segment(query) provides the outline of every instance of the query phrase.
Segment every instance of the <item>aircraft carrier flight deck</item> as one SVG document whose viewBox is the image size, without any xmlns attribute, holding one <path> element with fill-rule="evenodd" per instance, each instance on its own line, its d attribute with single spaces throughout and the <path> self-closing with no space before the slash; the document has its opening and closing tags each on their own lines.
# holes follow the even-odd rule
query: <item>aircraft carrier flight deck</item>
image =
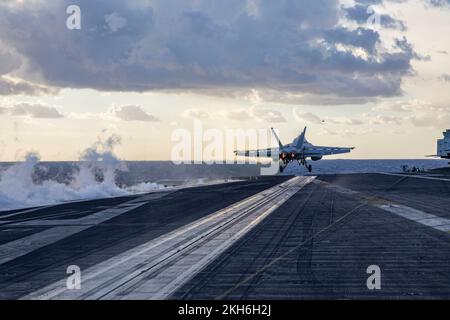
<svg viewBox="0 0 450 320">
<path fill-rule="evenodd" d="M 365 174 L 264 177 L 208 186 L 196 187 L 117 198 L 79 202 L 0 213 L 0 299 L 292 299 L 405 299 L 450 298 L 450 174 L 443 172 L 435 175 Z M 68 288 L 69 269 L 74 266 L 80 270 L 82 284 L 77 288 Z M 379 288 L 368 289 L 369 266 L 378 266 L 380 273 Z"/>
</svg>

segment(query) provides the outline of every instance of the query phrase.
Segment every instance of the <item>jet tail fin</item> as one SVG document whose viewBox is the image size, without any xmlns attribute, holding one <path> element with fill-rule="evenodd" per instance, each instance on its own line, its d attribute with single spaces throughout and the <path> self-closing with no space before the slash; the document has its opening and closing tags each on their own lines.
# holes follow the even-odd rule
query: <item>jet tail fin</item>
<svg viewBox="0 0 450 320">
<path fill-rule="evenodd" d="M 295 146 L 298 151 L 299 149 L 299 151 L 303 149 L 303 147 L 305 140 L 305 136 L 307 128 L 306 126 L 303 131 L 299 136 L 297 140 L 296 146 Z"/>
<path fill-rule="evenodd" d="M 283 145 L 277 134 L 274 129 L 275 128 L 271 128 L 271 130 L 277 141 L 279 146 L 279 149 L 282 149 Z"/>
</svg>

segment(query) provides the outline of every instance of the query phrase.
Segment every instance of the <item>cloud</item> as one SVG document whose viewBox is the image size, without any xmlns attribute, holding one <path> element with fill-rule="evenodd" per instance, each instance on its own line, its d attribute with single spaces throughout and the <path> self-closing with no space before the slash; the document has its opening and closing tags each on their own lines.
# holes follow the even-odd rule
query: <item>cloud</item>
<svg viewBox="0 0 450 320">
<path fill-rule="evenodd" d="M 270 123 L 280 123 L 287 122 L 287 121 L 282 114 L 282 113 L 277 110 L 269 109 L 263 109 L 256 107 L 252 108 L 251 107 L 250 113 L 253 117 L 254 118 L 259 121 L 264 121 Z"/>
<path fill-rule="evenodd" d="M 420 112 L 412 115 L 407 118 L 413 125 L 420 127 L 432 127 L 442 129 L 448 128 L 450 121 L 450 110 L 440 110 L 442 111 L 437 111 L 431 114 L 424 112 Z"/>
<path fill-rule="evenodd" d="M 439 106 L 429 103 L 427 103 L 422 105 L 412 108 L 409 114 L 406 119 L 414 125 L 421 127 L 431 127 L 443 129 L 448 128 L 450 121 L 450 106 Z"/>
<path fill-rule="evenodd" d="M 247 109 L 239 109 L 223 110 L 219 113 L 221 116 L 234 121 L 244 121 L 255 120 L 260 122 L 275 123 L 283 123 L 287 121 L 281 112 L 277 110 L 264 108 L 259 105 L 259 102 L 256 102 L 251 108 Z"/>
<path fill-rule="evenodd" d="M 407 113 L 416 112 L 422 110 L 432 110 L 433 106 L 430 102 L 417 99 L 413 99 L 409 100 L 386 101 L 374 107 L 372 110 L 376 112 L 388 112 L 403 113 Z"/>
<path fill-rule="evenodd" d="M 293 112 L 294 117 L 297 122 L 305 122 L 313 124 L 319 124 L 323 122 L 323 121 L 321 118 L 314 114 L 309 112 L 305 113 L 301 113 L 294 109 Z"/>
<path fill-rule="evenodd" d="M 360 125 L 364 124 L 364 122 L 360 120 L 346 117 L 342 117 L 330 118 L 327 117 L 324 121 L 326 123 L 328 123 L 340 125 Z"/>
<path fill-rule="evenodd" d="M 152 115 L 147 114 L 140 106 L 124 106 L 120 107 L 114 107 L 109 110 L 109 113 L 113 115 L 115 117 L 121 120 L 126 121 L 133 121 L 152 122 L 156 122 L 160 121 L 158 118 Z"/>
<path fill-rule="evenodd" d="M 441 128 L 448 127 L 450 120 L 450 106 L 446 105 L 437 105 L 428 101 L 413 99 L 409 100 L 390 102 L 386 102 L 377 106 L 372 109 L 375 112 L 380 112 L 384 114 L 372 115 L 367 116 L 372 118 L 371 124 L 392 124 L 399 125 L 406 122 L 419 127 L 430 127 Z"/>
<path fill-rule="evenodd" d="M 113 12 L 113 13 L 105 15 L 105 19 L 106 23 L 111 31 L 113 33 L 118 31 L 123 28 L 127 25 L 127 19 L 126 19 L 115 12 Z"/>
<path fill-rule="evenodd" d="M 232 0 L 221 2 L 206 0 L 189 1 L 179 0 L 138 0 L 130 1 L 108 0 L 78 0 L 82 13 L 82 30 L 70 31 L 65 28 L 65 9 L 73 0 L 56 1 L 9 2 L 0 4 L 0 42 L 21 57 L 20 69 L 16 63 L 7 68 L 9 73 L 26 80 L 56 87 L 87 88 L 110 91 L 144 91 L 155 90 L 192 91 L 209 94 L 233 94 L 254 88 L 262 92 L 267 91 L 276 92 L 272 96 L 284 97 L 287 101 L 294 95 L 305 95 L 316 99 L 333 97 L 337 99 L 367 101 L 379 97 L 388 97 L 400 95 L 402 79 L 412 71 L 411 60 L 419 58 L 406 39 L 398 39 L 392 48 L 384 46 L 383 40 L 377 32 L 361 26 L 356 30 L 340 25 L 341 8 L 338 0 L 308 0 L 252 1 Z"/>
<path fill-rule="evenodd" d="M 249 111 L 245 109 L 236 109 L 234 110 L 230 110 L 225 112 L 225 115 L 227 119 L 237 121 L 247 121 L 251 119 L 251 116 Z"/>
<path fill-rule="evenodd" d="M 266 89 L 262 90 L 252 90 L 257 91 L 260 97 L 261 101 L 298 105 L 330 105 L 328 106 L 356 104 L 358 105 L 370 102 L 375 102 L 380 99 L 376 97 L 363 97 L 339 96 L 335 94 L 328 94 L 324 93 L 320 95 L 312 94 L 301 92 L 296 93 L 283 91 L 278 91 L 270 89 Z M 243 91 L 240 95 L 246 95 Z"/>
<path fill-rule="evenodd" d="M 38 119 L 54 119 L 63 118 L 63 116 L 57 109 L 53 107 L 40 104 L 36 104 L 20 103 L 22 104 L 17 104 L 11 107 L 5 108 L 0 108 L 0 114 L 6 114 L 12 116 L 23 116 Z"/>
<path fill-rule="evenodd" d="M 450 82 L 450 74 L 442 74 L 440 77 L 441 80 L 443 81 Z"/>
<path fill-rule="evenodd" d="M 0 75 L 6 74 L 20 67 L 21 65 L 21 59 L 14 54 L 13 51 L 8 50 L 2 46 L 0 46 Z"/>
<path fill-rule="evenodd" d="M 21 80 L 17 80 L 13 81 L 9 79 L 0 76 L 0 95 L 18 95 L 22 94 L 27 95 L 40 95 L 51 94 L 55 94 L 59 91 L 57 89 L 44 86 L 28 82 Z M 0 62 L 1 64 L 1 59 Z"/>
<path fill-rule="evenodd" d="M 34 95 L 43 94 L 56 93 L 56 90 L 9 76 L 10 73 L 22 67 L 23 62 L 18 54 L 14 49 L 8 48 L 2 43 L 0 35 L 0 95 L 16 95 L 21 94 Z"/>
<path fill-rule="evenodd" d="M 370 53 L 374 53 L 376 49 L 376 45 L 380 42 L 380 35 L 376 31 L 359 27 L 355 30 L 349 30 L 345 28 L 339 27 L 325 32 L 325 41 L 343 44 L 361 48 L 365 50 Z"/>
<path fill-rule="evenodd" d="M 410 107 L 407 102 L 402 101 L 398 101 L 396 102 L 385 102 L 373 108 L 372 110 L 376 112 L 382 112 L 386 111 L 391 112 L 403 112 L 401 113 L 410 112 L 409 107 Z"/>
<path fill-rule="evenodd" d="M 348 137 L 361 136 L 374 134 L 379 133 L 378 131 L 372 128 L 366 129 L 342 129 L 334 130 L 327 128 L 321 128 L 318 132 L 319 135 L 325 136 L 332 135 Z"/>
<path fill-rule="evenodd" d="M 428 2 L 433 6 L 438 7 L 443 7 L 450 6 L 450 0 L 425 0 Z"/>
<path fill-rule="evenodd" d="M 287 122 L 287 121 L 280 111 L 272 109 L 263 108 L 259 106 L 259 103 L 257 103 L 251 107 L 249 112 L 251 117 L 258 121 L 264 121 L 270 123 L 280 123 Z"/>
<path fill-rule="evenodd" d="M 384 125 L 388 124 L 397 125 L 401 125 L 402 122 L 402 118 L 396 116 L 382 115 L 375 115 L 377 116 L 372 116 L 370 119 L 370 124 L 375 125 Z"/>
<path fill-rule="evenodd" d="M 294 119 L 298 122 L 302 123 L 319 124 L 326 123 L 324 124 L 345 125 L 350 126 L 357 125 L 361 125 L 365 123 L 361 120 L 345 117 L 326 117 L 322 118 L 310 112 L 303 113 L 298 109 L 294 109 L 293 112 Z"/>
<path fill-rule="evenodd" d="M 365 1 L 360 1 L 351 7 L 344 8 L 345 16 L 349 19 L 358 23 L 362 25 L 367 24 L 369 20 L 374 14 L 378 14 L 378 20 L 382 27 L 386 28 L 397 29 L 404 31 L 406 30 L 406 26 L 404 22 L 400 20 L 394 18 L 386 14 L 377 13 L 377 12 L 372 5 L 381 3 L 381 1 L 370 1 L 367 3 L 361 3 Z"/>
<path fill-rule="evenodd" d="M 204 120 L 209 118 L 211 116 L 206 111 L 195 108 L 191 109 L 189 109 L 184 111 L 181 115 L 185 118 L 191 119 Z"/>
</svg>

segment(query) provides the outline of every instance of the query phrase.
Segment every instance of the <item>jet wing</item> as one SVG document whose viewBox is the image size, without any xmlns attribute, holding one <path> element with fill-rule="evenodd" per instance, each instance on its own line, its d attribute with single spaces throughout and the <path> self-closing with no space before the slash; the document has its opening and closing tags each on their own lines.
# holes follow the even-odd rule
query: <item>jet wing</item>
<svg viewBox="0 0 450 320">
<path fill-rule="evenodd" d="M 279 149 L 277 148 L 269 148 L 265 149 L 250 150 L 238 151 L 234 151 L 234 152 L 236 156 L 251 157 L 264 157 L 269 158 L 273 156 L 271 155 L 279 155 Z"/>
<path fill-rule="evenodd" d="M 313 146 L 305 149 L 304 153 L 306 158 L 307 157 L 322 156 L 330 155 L 347 153 L 351 152 L 354 148 L 355 147 L 338 147 L 318 146 Z"/>
</svg>

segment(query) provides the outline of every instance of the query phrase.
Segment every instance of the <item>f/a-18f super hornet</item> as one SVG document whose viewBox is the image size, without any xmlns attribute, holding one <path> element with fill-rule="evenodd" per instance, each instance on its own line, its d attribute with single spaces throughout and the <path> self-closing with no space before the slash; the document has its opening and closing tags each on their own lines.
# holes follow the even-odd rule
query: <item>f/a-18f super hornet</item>
<svg viewBox="0 0 450 320">
<path fill-rule="evenodd" d="M 271 129 L 280 147 L 276 148 L 261 149 L 255 150 L 235 151 L 236 156 L 253 157 L 262 157 L 269 158 L 276 157 L 277 152 L 278 154 L 280 166 L 280 172 L 283 172 L 284 170 L 291 161 L 297 161 L 299 165 L 303 165 L 310 172 L 312 172 L 312 166 L 306 162 L 309 157 L 313 161 L 319 161 L 325 156 L 337 154 L 350 153 L 355 147 L 338 147 L 316 146 L 308 142 L 305 137 L 307 128 L 305 127 L 302 133 L 290 144 L 283 145 L 273 128 Z"/>
</svg>

